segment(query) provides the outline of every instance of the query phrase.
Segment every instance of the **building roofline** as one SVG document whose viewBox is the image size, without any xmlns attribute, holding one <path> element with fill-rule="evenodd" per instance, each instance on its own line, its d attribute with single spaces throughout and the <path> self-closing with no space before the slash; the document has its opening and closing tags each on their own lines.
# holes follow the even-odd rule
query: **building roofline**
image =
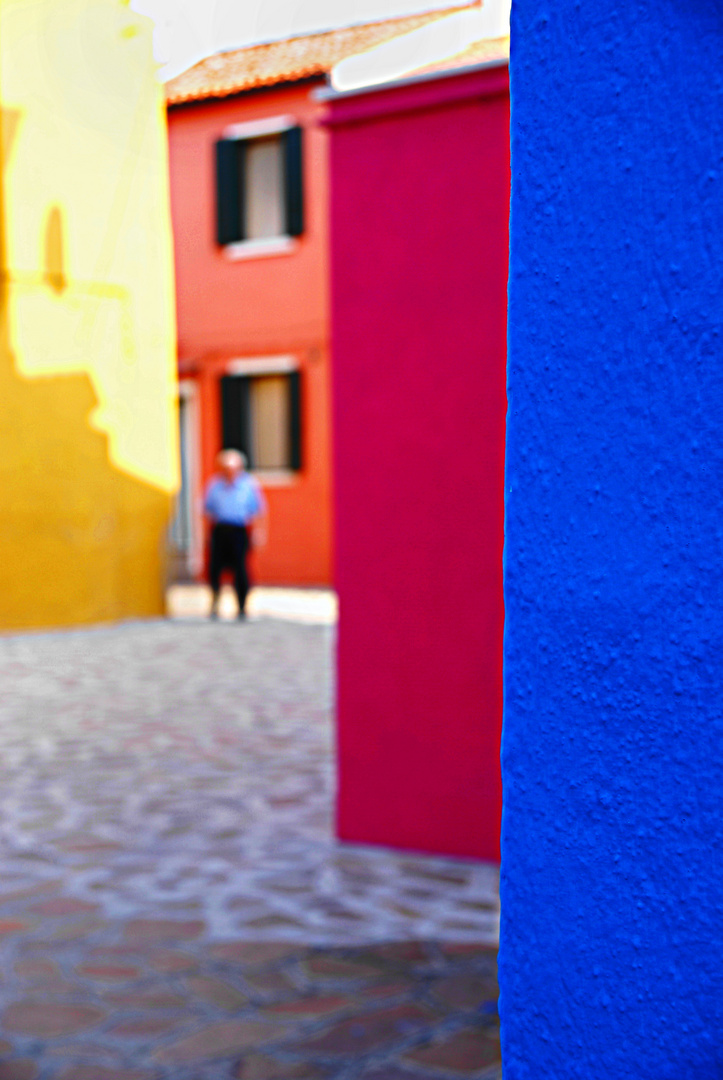
<svg viewBox="0 0 723 1080">
<path fill-rule="evenodd" d="M 200 97 L 192 97 L 165 102 L 165 110 L 174 110 L 196 106 L 208 105 L 248 95 L 261 94 L 269 91 L 286 89 L 290 87 L 301 87 L 305 84 L 323 83 L 327 76 L 323 71 L 301 76 L 297 78 L 290 78 L 232 91 L 219 95 L 208 95 Z M 323 90 L 324 86 L 318 86 L 312 92 Z"/>
<path fill-rule="evenodd" d="M 419 12 L 346 25 L 321 31 L 316 30 L 263 42 L 256 42 L 213 52 L 172 77 L 164 83 L 166 106 L 170 108 L 198 101 L 223 98 L 255 90 L 303 81 L 316 77 L 324 78 L 344 56 L 333 59 L 312 59 L 300 58 L 296 69 L 253 76 L 250 86 L 245 78 L 233 79 L 227 84 L 219 83 L 212 85 L 214 77 L 213 61 L 232 61 L 234 57 L 261 52 L 308 41 L 330 39 L 337 35 L 397 26 L 421 20 L 420 25 L 428 25 L 464 11 L 473 10 L 480 6 L 480 0 L 463 0 L 444 8 L 431 6 Z M 210 81 L 206 87 L 191 85 L 186 92 L 179 87 L 198 69 L 202 69 L 210 63 L 212 67 L 206 76 Z M 403 36 L 410 30 L 393 32 L 388 40 Z M 359 46 L 363 52 L 377 44 Z"/>
<path fill-rule="evenodd" d="M 407 76 L 401 78 L 347 90 L 335 90 L 332 86 L 322 87 L 312 91 L 312 95 L 315 100 L 323 102 L 330 102 L 348 99 L 416 85 L 497 68 L 507 68 L 509 64 L 509 58 L 498 58 L 462 66 Z"/>
</svg>

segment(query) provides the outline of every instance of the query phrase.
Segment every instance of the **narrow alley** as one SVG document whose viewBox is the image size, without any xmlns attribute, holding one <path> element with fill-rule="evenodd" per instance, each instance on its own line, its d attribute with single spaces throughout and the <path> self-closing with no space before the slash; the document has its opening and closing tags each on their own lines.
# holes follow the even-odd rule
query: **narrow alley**
<svg viewBox="0 0 723 1080">
<path fill-rule="evenodd" d="M 265 610 L 262 596 L 247 624 L 205 621 L 180 602 L 175 619 L 0 639 L 0 811 L 0 1037 L 0 1080 L 325 1080 L 405 1080 L 500 1077 L 496 1006 L 497 870 L 483 864 L 338 844 L 333 837 L 333 613 L 327 603 Z"/>
</svg>

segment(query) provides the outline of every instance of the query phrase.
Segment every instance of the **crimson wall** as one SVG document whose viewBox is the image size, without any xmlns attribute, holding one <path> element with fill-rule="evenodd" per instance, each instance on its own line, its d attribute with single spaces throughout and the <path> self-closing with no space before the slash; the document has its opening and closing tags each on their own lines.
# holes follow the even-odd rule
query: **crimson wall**
<svg viewBox="0 0 723 1080">
<path fill-rule="evenodd" d="M 339 768 L 338 830 L 342 839 L 457 855 L 498 859 L 501 804 L 499 749 L 502 703 L 502 584 L 506 323 L 509 181 L 509 99 L 506 67 L 493 67 L 330 99 L 332 282 L 336 580 L 340 599 L 338 670 Z"/>
</svg>

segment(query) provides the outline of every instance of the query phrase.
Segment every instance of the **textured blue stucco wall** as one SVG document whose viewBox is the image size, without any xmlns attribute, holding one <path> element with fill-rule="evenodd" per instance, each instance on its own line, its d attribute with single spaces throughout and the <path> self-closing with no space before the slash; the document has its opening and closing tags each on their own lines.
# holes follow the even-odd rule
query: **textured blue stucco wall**
<svg viewBox="0 0 723 1080">
<path fill-rule="evenodd" d="M 512 66 L 512 185 L 505 592 L 506 606 L 501 991 L 505 1080 L 719 1080 L 723 1075 L 723 571 L 723 8 L 712 0 L 638 0 L 608 5 L 572 0 L 514 0 Z"/>
</svg>

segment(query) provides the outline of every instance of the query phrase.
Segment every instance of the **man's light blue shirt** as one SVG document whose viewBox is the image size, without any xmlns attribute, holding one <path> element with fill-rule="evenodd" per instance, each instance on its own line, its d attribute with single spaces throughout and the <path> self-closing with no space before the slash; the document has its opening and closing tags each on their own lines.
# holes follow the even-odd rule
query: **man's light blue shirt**
<svg viewBox="0 0 723 1080">
<path fill-rule="evenodd" d="M 211 480 L 207 488 L 204 504 L 205 512 L 217 523 L 241 526 L 247 525 L 265 509 L 264 497 L 256 480 L 244 471 L 231 483 L 220 477 Z"/>
</svg>

